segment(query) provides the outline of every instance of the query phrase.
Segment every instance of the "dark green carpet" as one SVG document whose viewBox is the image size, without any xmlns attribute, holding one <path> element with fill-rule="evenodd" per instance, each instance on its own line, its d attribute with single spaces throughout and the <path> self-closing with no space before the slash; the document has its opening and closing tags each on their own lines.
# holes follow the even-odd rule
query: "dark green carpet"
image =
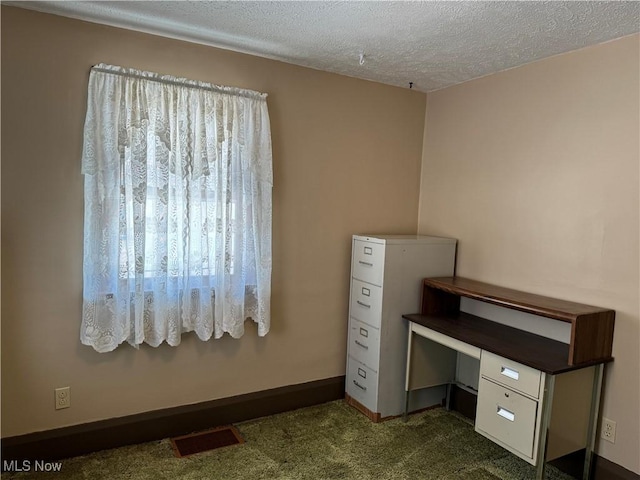
<svg viewBox="0 0 640 480">
<path fill-rule="evenodd" d="M 375 424 L 340 400 L 321 405 L 254 420 L 236 425 L 247 442 L 184 458 L 176 458 L 169 441 L 165 440 L 101 452 L 65 460 L 60 473 L 3 474 L 3 479 L 133 479 L 178 479 L 182 480 L 219 479 L 229 480 L 278 479 L 372 479 L 521 480 L 534 478 L 534 468 L 475 432 L 472 425 L 461 416 L 438 409 L 412 415 L 407 423 L 397 419 Z M 551 467 L 547 467 L 547 479 L 564 480 L 570 478 Z"/>
</svg>

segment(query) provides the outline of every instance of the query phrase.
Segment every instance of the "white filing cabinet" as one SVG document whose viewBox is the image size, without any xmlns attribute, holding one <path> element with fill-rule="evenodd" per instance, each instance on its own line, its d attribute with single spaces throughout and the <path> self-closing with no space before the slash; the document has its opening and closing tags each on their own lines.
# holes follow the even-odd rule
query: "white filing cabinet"
<svg viewBox="0 0 640 480">
<path fill-rule="evenodd" d="M 451 276 L 454 272 L 457 240 L 449 238 L 411 235 L 353 235 L 352 247 L 346 387 L 347 401 L 367 415 L 375 422 L 385 417 L 400 415 L 404 410 L 404 391 L 408 328 L 406 321 L 401 318 L 403 314 L 420 310 L 422 280 L 427 277 Z"/>
</svg>

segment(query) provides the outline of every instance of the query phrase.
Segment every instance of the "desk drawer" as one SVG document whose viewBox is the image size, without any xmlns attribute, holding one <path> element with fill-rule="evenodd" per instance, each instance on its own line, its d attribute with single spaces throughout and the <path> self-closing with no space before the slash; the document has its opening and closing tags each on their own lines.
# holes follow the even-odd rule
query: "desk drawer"
<svg viewBox="0 0 640 480">
<path fill-rule="evenodd" d="M 377 412 L 377 399 L 378 377 L 376 373 L 364 365 L 350 357 L 349 356 L 346 383 L 346 390 L 348 394 L 372 412 Z"/>
<path fill-rule="evenodd" d="M 385 245 L 358 240 L 354 240 L 352 256 L 353 260 L 352 267 L 352 276 L 358 279 L 375 285 L 382 286 L 385 251 Z"/>
<path fill-rule="evenodd" d="M 379 351 L 380 337 L 379 330 L 352 318 L 350 321 L 349 347 L 348 352 L 351 356 L 376 372 L 378 372 L 379 360 Z"/>
<path fill-rule="evenodd" d="M 540 386 L 541 372 L 533 368 L 504 358 L 483 350 L 481 357 L 481 375 L 501 384 L 509 387 L 535 398 L 539 398 Z"/>
<path fill-rule="evenodd" d="M 368 284 L 354 278 L 352 278 L 351 293 L 351 299 L 350 312 L 351 316 L 370 325 L 380 328 L 382 311 L 382 288 L 374 285 Z"/>
<path fill-rule="evenodd" d="M 509 389 L 494 383 L 484 378 L 480 378 L 475 428 L 480 433 L 492 439 L 498 440 L 505 447 L 519 452 L 529 458 L 533 456 L 534 435 L 538 402 L 535 401 Z"/>
</svg>

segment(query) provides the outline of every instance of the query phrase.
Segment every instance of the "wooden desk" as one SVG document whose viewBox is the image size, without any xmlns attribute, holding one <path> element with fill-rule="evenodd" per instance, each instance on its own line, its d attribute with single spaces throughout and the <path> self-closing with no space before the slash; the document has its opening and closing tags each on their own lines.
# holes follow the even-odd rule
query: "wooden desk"
<svg viewBox="0 0 640 480">
<path fill-rule="evenodd" d="M 457 351 L 480 360 L 480 372 L 475 430 L 537 467 L 537 479 L 543 479 L 546 462 L 581 449 L 586 450 L 583 478 L 589 478 L 596 434 L 604 365 L 613 360 L 611 356 L 615 311 L 521 292 L 458 277 L 424 279 L 421 313 L 402 316 L 409 321 L 405 406 L 409 403 L 410 391 L 420 388 L 453 383 Z M 571 340 L 567 344 L 460 311 L 460 296 L 535 315 L 571 323 Z M 416 335 L 428 341 L 416 342 Z"/>
</svg>

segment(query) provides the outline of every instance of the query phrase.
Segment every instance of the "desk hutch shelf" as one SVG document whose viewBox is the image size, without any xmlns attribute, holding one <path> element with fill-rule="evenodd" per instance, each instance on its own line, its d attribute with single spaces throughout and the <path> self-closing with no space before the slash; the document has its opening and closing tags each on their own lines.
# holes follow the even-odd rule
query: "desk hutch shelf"
<svg viewBox="0 0 640 480">
<path fill-rule="evenodd" d="M 422 302 L 422 314 L 447 317 L 454 322 L 460 317 L 460 297 L 465 297 L 499 306 L 553 319 L 571 324 L 571 337 L 566 359 L 567 366 L 585 365 L 611 361 L 615 312 L 611 310 L 514 290 L 460 277 L 445 277 L 424 279 Z M 484 320 L 469 314 L 467 320 Z"/>
</svg>

